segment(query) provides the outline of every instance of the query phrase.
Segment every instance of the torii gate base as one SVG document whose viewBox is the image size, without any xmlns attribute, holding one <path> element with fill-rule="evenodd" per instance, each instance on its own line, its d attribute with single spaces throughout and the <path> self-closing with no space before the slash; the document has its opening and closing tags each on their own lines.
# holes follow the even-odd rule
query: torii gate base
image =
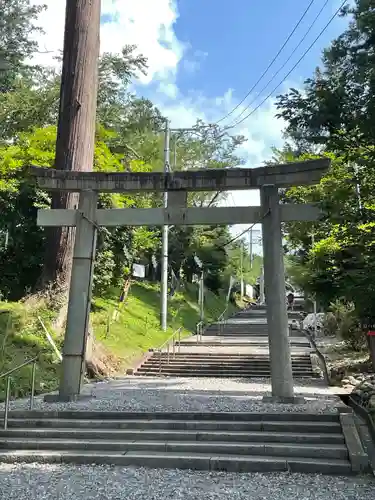
<svg viewBox="0 0 375 500">
<path fill-rule="evenodd" d="M 305 184 L 317 182 L 329 166 L 329 159 L 253 169 L 230 169 L 222 171 L 205 171 L 179 172 L 175 174 L 143 173 L 114 173 L 68 172 L 32 167 L 31 171 L 41 188 L 74 192 L 80 192 L 79 210 L 38 210 L 38 226 L 76 226 L 76 232 L 68 311 L 59 394 L 54 400 L 65 401 L 76 400 L 80 395 L 85 366 L 86 345 L 90 307 L 97 227 L 101 226 L 182 225 L 262 223 L 263 229 L 264 276 L 266 294 L 272 392 L 272 397 L 264 399 L 288 403 L 300 403 L 303 399 L 294 397 L 291 357 L 290 353 L 287 311 L 285 297 L 285 283 L 282 244 L 281 221 L 294 220 L 315 220 L 321 215 L 317 207 L 305 205 L 279 205 L 278 187 Z M 98 192 L 179 191 L 182 197 L 189 191 L 207 191 L 244 189 L 261 188 L 261 207 L 203 208 L 168 207 L 164 209 L 131 209 L 97 210 Z"/>
</svg>

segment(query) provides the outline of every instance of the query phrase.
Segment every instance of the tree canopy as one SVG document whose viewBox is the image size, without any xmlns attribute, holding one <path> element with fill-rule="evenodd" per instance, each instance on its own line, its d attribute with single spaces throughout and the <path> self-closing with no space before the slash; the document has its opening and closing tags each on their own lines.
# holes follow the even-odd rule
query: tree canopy
<svg viewBox="0 0 375 500">
<path fill-rule="evenodd" d="M 308 158 L 318 154 L 328 155 L 332 161 L 332 168 L 317 186 L 293 188 L 283 193 L 284 200 L 318 202 L 325 213 L 323 220 L 316 223 L 290 223 L 285 225 L 289 251 L 296 278 L 311 294 L 316 294 L 323 305 L 328 306 L 330 302 L 340 299 L 354 304 L 359 322 L 363 325 L 374 323 L 375 283 L 375 158 L 374 154 L 375 132 L 374 124 L 375 102 L 375 77 L 374 68 L 375 46 L 375 18 L 373 14 L 374 2 L 367 0 L 358 0 L 343 10 L 342 15 L 352 17 L 349 26 L 323 53 L 322 64 L 306 82 L 302 90 L 292 89 L 277 99 L 278 114 L 286 120 L 286 144 L 284 150 L 276 152 L 276 156 L 287 161 L 297 158 Z"/>
</svg>

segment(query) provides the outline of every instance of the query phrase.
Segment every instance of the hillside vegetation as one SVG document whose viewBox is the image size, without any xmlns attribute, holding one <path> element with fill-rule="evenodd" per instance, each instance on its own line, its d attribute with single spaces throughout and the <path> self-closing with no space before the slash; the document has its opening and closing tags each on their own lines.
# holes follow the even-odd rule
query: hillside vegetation
<svg viewBox="0 0 375 500">
<path fill-rule="evenodd" d="M 118 294 L 115 290 L 108 298 L 94 298 L 91 318 L 96 339 L 95 352 L 104 371 L 103 375 L 123 374 L 127 368 L 133 366 L 149 348 L 159 346 L 170 337 L 177 328 L 182 327 L 182 335 L 186 336 L 193 332 L 199 319 L 199 310 L 197 302 L 197 288 L 193 285 L 186 285 L 184 292 L 176 293 L 169 301 L 168 331 L 164 333 L 159 327 L 159 293 L 156 285 L 145 283 L 137 283 L 132 285 L 129 297 L 119 309 Z M 24 303 L 0 302 L 0 373 L 4 373 L 34 356 L 39 356 L 36 379 L 36 393 L 48 392 L 56 389 L 58 385 L 60 362 L 46 336 L 38 317 L 42 320 L 59 349 L 62 350 L 63 333 L 52 331 L 54 314 L 41 303 L 37 305 Z M 12 376 L 12 396 L 23 396 L 29 393 L 32 366 L 26 366 Z M 205 322 L 213 322 L 225 308 L 225 298 L 208 291 L 206 295 L 205 312 Z M 0 400 L 4 400 L 5 380 L 0 378 Z M 234 311 L 234 305 L 229 305 L 230 312 Z"/>
</svg>

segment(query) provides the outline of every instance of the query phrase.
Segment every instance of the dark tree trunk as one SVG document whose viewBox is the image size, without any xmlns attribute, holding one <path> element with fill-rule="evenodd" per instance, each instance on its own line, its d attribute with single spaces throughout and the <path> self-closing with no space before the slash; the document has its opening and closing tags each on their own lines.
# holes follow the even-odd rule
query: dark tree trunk
<svg viewBox="0 0 375 500">
<path fill-rule="evenodd" d="M 93 167 L 98 79 L 98 65 L 100 42 L 100 10 L 101 0 L 67 0 L 66 12 L 63 61 L 60 96 L 60 105 L 56 147 L 55 168 L 60 170 L 75 171 L 91 171 Z M 40 282 L 39 288 L 45 288 L 51 285 L 58 286 L 60 290 L 66 290 L 69 285 L 74 238 L 74 231 L 68 228 L 55 228 L 47 230 L 46 253 L 44 270 Z M 52 208 L 74 208 L 78 203 L 78 195 L 73 193 L 68 194 L 56 193 L 52 197 Z"/>
</svg>

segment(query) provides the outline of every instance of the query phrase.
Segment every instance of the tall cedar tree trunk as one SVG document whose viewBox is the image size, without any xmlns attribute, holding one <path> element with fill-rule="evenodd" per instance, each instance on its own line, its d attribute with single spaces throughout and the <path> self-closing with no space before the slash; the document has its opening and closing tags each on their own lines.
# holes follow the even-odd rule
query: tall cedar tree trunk
<svg viewBox="0 0 375 500">
<path fill-rule="evenodd" d="M 93 168 L 98 81 L 98 65 L 100 45 L 100 22 L 101 0 L 67 0 L 66 9 L 63 62 L 60 95 L 60 105 L 56 145 L 55 168 L 59 170 L 76 171 L 91 171 Z M 66 291 L 69 286 L 74 239 L 74 230 L 65 227 L 47 229 L 45 265 L 38 288 L 44 289 L 51 285 L 61 291 Z M 78 204 L 78 195 L 74 193 L 54 193 L 52 197 L 52 208 L 75 208 Z"/>
</svg>

